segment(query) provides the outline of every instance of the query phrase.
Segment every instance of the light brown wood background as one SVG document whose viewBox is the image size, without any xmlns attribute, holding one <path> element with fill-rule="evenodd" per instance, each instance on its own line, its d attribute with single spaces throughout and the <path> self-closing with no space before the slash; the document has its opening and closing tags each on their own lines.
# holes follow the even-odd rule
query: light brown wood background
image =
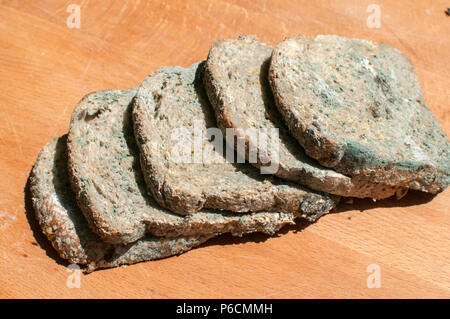
<svg viewBox="0 0 450 319">
<path fill-rule="evenodd" d="M 67 132 L 71 111 L 79 99 L 88 92 L 110 88 L 125 89 L 140 83 L 148 73 L 167 65 L 187 65 L 205 58 L 212 43 L 217 39 L 255 33 L 265 43 L 275 44 L 291 33 L 304 35 L 333 34 L 383 41 L 400 49 L 415 64 L 427 103 L 448 135 L 450 131 L 449 81 L 450 63 L 450 18 L 444 14 L 449 1 L 379 1 L 292 1 L 218 0 L 209 2 L 197 0 L 157 1 L 52 1 L 0 0 L 0 297 L 13 298 L 59 297 L 66 298 L 102 297 L 189 298 L 250 298 L 445 297 L 450 298 L 450 234 L 449 189 L 433 198 L 417 192 L 408 194 L 404 199 L 379 201 L 357 200 L 351 205 L 342 204 L 338 213 L 325 216 L 312 226 L 300 221 L 298 226 L 285 229 L 278 238 L 255 234 L 241 239 L 223 236 L 179 257 L 97 272 L 81 277 L 81 288 L 68 288 L 66 264 L 56 256 L 34 221 L 28 193 L 25 188 L 30 170 L 41 147 L 53 137 Z M 66 8 L 72 3 L 81 5 L 81 28 L 69 29 L 66 22 L 69 15 Z M 381 288 L 367 288 L 367 267 L 372 264 L 379 265 L 381 270 Z M 369 14 L 366 10 L 369 4 L 379 4 L 381 11 L 381 28 L 369 28 L 366 23 Z"/>
</svg>

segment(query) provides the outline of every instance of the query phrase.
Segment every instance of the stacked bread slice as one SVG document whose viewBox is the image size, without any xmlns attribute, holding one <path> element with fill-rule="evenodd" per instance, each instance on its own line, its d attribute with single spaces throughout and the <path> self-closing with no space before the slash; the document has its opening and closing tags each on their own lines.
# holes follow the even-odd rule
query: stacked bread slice
<svg viewBox="0 0 450 319">
<path fill-rule="evenodd" d="M 449 151 L 447 138 L 423 102 L 413 69 L 398 71 L 397 63 L 405 61 L 402 55 L 392 56 L 381 51 L 380 46 L 367 41 L 330 37 L 311 39 L 289 38 L 273 49 L 251 36 L 216 41 L 206 60 L 187 67 L 165 67 L 151 74 L 138 86 L 125 91 L 109 90 L 87 94 L 74 109 L 68 134 L 52 140 L 41 151 L 31 173 L 31 192 L 37 219 L 43 231 L 63 259 L 82 265 L 88 271 L 162 258 L 183 253 L 215 236 L 226 233 L 239 236 L 254 232 L 274 234 L 285 225 L 294 223 L 297 217 L 313 221 L 335 208 L 341 196 L 384 198 L 397 194 L 400 198 L 410 188 L 435 193 L 443 190 L 449 183 Z M 422 134 L 409 134 L 414 122 L 400 127 L 408 143 L 411 156 L 396 156 L 394 150 L 384 159 L 382 151 L 390 147 L 377 147 L 372 123 L 395 125 L 406 110 L 390 110 L 390 119 L 373 116 L 373 112 L 398 107 L 411 107 L 417 114 L 410 121 L 424 120 L 431 127 L 427 134 L 433 134 L 432 147 L 423 146 Z M 323 110 L 347 109 L 351 107 L 368 118 L 354 130 L 362 130 L 359 135 L 335 128 Z M 348 84 L 343 71 L 330 74 L 320 67 L 340 58 L 345 62 L 349 51 L 353 60 L 363 63 L 359 70 L 349 60 L 346 73 L 357 75 Z M 264 136 L 275 141 L 275 150 L 251 136 L 249 128 L 258 133 L 276 130 L 277 134 Z M 358 92 L 352 101 L 351 86 L 359 87 L 358 76 L 373 82 L 374 88 L 367 86 L 367 95 Z M 395 81 L 404 81 L 407 75 L 416 81 L 403 90 L 391 88 Z M 309 60 L 297 52 L 309 46 L 316 47 Z M 371 54 L 379 55 L 385 64 L 370 65 Z M 344 145 L 361 145 L 356 153 L 347 154 Z M 331 88 L 327 77 L 342 82 L 341 89 Z M 341 144 L 332 144 L 334 130 L 342 135 Z M 350 138 L 366 134 L 370 139 L 357 143 Z M 406 95 L 413 99 L 409 105 L 402 100 Z M 389 137 L 382 141 L 389 146 Z M 366 148 L 371 152 L 367 161 Z M 360 75 L 365 70 L 372 75 Z M 269 166 L 276 169 L 266 173 Z"/>
</svg>

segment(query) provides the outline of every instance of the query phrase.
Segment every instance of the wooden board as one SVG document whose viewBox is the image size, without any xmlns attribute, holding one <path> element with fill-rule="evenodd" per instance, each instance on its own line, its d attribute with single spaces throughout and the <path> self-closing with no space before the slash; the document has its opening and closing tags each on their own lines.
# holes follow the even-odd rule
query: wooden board
<svg viewBox="0 0 450 319">
<path fill-rule="evenodd" d="M 450 189 L 433 198 L 414 191 L 400 201 L 357 200 L 352 204 L 342 204 L 338 213 L 329 215 L 310 225 L 300 222 L 297 226 L 284 229 L 278 238 L 255 234 L 241 239 L 223 236 L 179 257 L 97 272 L 81 277 L 81 288 L 68 288 L 66 263 L 58 258 L 36 225 L 26 185 L 30 170 L 41 147 L 53 137 L 65 134 L 72 109 L 79 99 L 88 92 L 110 88 L 125 89 L 140 83 L 148 73 L 167 65 L 187 65 L 205 58 L 212 43 L 217 39 L 253 33 L 266 43 L 275 44 L 291 33 L 309 36 L 320 34 L 336 34 L 385 42 L 398 48 L 415 63 L 427 103 L 448 135 L 450 131 L 450 99 L 448 70 L 450 63 L 450 18 L 444 12 L 449 2 L 435 0 L 413 1 L 290 1 L 218 0 L 209 2 L 197 0 L 157 1 L 89 1 L 85 0 L 45 1 L 0 1 L 0 297 L 9 298 L 107 298 L 210 298 L 309 298 L 450 297 Z M 69 28 L 67 7 L 73 3 L 80 4 L 80 28 Z M 368 265 L 378 265 L 380 270 L 380 288 L 367 288 Z M 380 6 L 380 28 L 370 28 L 372 9 L 374 2 Z"/>
</svg>

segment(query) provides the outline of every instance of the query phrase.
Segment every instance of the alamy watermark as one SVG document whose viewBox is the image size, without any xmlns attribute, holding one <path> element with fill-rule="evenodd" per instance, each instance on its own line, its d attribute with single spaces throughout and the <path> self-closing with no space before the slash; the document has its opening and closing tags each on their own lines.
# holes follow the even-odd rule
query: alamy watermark
<svg viewBox="0 0 450 319">
<path fill-rule="evenodd" d="M 367 266 L 366 271 L 366 272 L 371 273 L 367 278 L 366 281 L 367 288 L 381 288 L 381 268 L 379 265 L 375 264 L 371 264 Z"/>
<path fill-rule="evenodd" d="M 67 27 L 72 29 L 73 28 L 79 29 L 81 25 L 81 14 L 80 5 L 74 4 L 70 4 L 65 11 L 71 14 L 67 17 L 66 22 Z"/>
<path fill-rule="evenodd" d="M 225 128 L 225 140 L 221 130 L 215 127 L 205 128 L 203 122 L 198 120 L 193 122 L 193 127 L 179 127 L 173 130 L 171 134 L 171 145 L 173 145 L 168 159 L 169 163 L 184 164 L 194 163 L 199 164 L 221 164 L 226 162 L 235 163 L 243 163 L 247 160 L 250 163 L 258 163 L 261 174 L 273 174 L 278 171 L 279 161 L 279 128 L 273 128 L 269 129 L 263 128 L 258 129 L 254 128 L 241 129 Z M 211 143 L 203 143 L 208 139 Z"/>
<path fill-rule="evenodd" d="M 69 288 L 81 288 L 81 271 L 80 267 L 76 264 L 71 264 L 67 267 L 67 271 L 71 274 L 67 277 L 66 282 L 66 286 Z"/>
<path fill-rule="evenodd" d="M 371 4 L 367 7 L 366 12 L 370 14 L 369 15 L 366 21 L 366 24 L 368 28 L 377 28 L 377 29 L 381 27 L 381 10 L 379 5 L 377 4 Z"/>
</svg>

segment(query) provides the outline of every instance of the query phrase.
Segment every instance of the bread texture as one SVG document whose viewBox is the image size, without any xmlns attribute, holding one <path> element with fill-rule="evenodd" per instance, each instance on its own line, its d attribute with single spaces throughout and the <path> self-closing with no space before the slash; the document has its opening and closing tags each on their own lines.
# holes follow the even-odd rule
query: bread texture
<svg viewBox="0 0 450 319">
<path fill-rule="evenodd" d="M 250 150 L 257 150 L 258 154 L 257 160 L 251 163 L 258 168 L 265 163 L 275 164 L 279 168 L 274 174 L 281 178 L 299 183 L 315 190 L 338 195 L 364 198 L 369 197 L 378 199 L 390 197 L 402 188 L 373 183 L 369 178 L 350 177 L 321 165 L 315 160 L 307 156 L 302 146 L 290 135 L 289 131 L 276 107 L 268 80 L 268 71 L 273 48 L 261 42 L 254 36 L 242 36 L 236 39 L 224 39 L 216 41 L 210 49 L 205 65 L 203 80 L 207 94 L 215 111 L 217 121 L 224 135 L 227 128 L 233 128 L 239 139 L 245 140 L 245 154 L 240 154 L 248 159 Z M 269 147 L 270 143 L 262 144 L 248 134 L 249 129 L 259 130 L 263 129 L 268 130 L 278 129 L 279 139 L 279 146 L 275 155 Z M 238 144 L 232 140 L 234 147 Z"/>
<path fill-rule="evenodd" d="M 160 205 L 180 215 L 193 214 L 203 209 L 214 209 L 225 210 L 241 213 L 264 211 L 289 213 L 314 219 L 332 209 L 337 198 L 314 192 L 295 184 L 281 181 L 270 175 L 263 175 L 249 164 L 230 160 L 225 155 L 223 139 L 213 145 L 207 134 L 208 129 L 220 131 L 216 126 L 214 112 L 204 91 L 201 78 L 203 63 L 196 63 L 187 68 L 177 67 L 163 68 L 148 76 L 139 87 L 133 106 L 133 117 L 136 139 L 140 149 L 141 165 L 149 190 Z M 317 199 L 313 214 L 305 214 L 302 208 L 305 202 L 314 203 L 313 198 Z M 202 152 L 199 161 L 195 161 L 197 151 Z"/>
<path fill-rule="evenodd" d="M 388 45 L 364 40 L 334 36 L 319 36 L 313 39 L 296 36 L 288 38 L 277 45 L 272 54 L 269 77 L 277 106 L 292 134 L 305 149 L 307 154 L 324 165 L 351 177 L 357 176 L 390 186 L 436 193 L 446 188 L 450 180 L 450 143 L 435 118 L 424 102 L 421 89 L 412 63 L 396 49 Z"/>
<path fill-rule="evenodd" d="M 83 269 L 88 272 L 101 268 L 108 268 L 140 262 L 163 258 L 183 253 L 204 242 L 212 236 L 195 236 L 189 237 L 167 238 L 148 236 L 128 245 L 115 245 L 103 242 L 96 234 L 92 232 L 77 205 L 75 195 L 71 190 L 67 173 L 67 152 L 66 147 L 67 135 L 54 139 L 43 147 L 32 170 L 30 178 L 30 187 L 36 218 L 43 232 L 60 256 L 72 263 L 87 266 Z"/>
<path fill-rule="evenodd" d="M 139 165 L 139 151 L 133 133 L 131 114 L 131 104 L 137 89 L 131 89 L 127 91 L 109 90 L 89 94 L 80 101 L 73 113 L 68 138 L 69 160 L 68 169 L 71 183 L 80 207 L 92 230 L 105 241 L 112 243 L 128 243 L 136 241 L 149 233 L 154 235 L 167 237 L 190 236 L 230 233 L 237 236 L 252 232 L 261 232 L 273 234 L 286 224 L 292 224 L 297 216 L 304 215 L 312 219 L 322 213 L 335 206 L 331 199 L 317 195 L 319 208 L 314 212 L 312 205 L 303 204 L 304 212 L 299 209 L 297 213 L 283 213 L 261 212 L 236 215 L 226 211 L 203 211 L 187 216 L 181 216 L 160 207 L 146 191 L 146 185 Z M 303 205 L 300 197 L 296 205 Z M 310 194 L 311 201 L 314 195 Z"/>
</svg>

